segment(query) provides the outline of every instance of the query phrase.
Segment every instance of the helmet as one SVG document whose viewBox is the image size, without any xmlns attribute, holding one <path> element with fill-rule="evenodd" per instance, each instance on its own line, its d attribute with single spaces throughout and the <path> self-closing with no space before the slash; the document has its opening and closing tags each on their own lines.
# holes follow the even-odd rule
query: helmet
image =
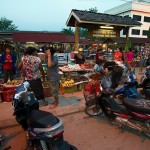
<svg viewBox="0 0 150 150">
<path fill-rule="evenodd" d="M 101 82 L 101 86 L 103 91 L 103 93 L 107 94 L 111 94 L 112 92 L 111 87 L 112 83 L 109 77 L 107 77 L 107 76 L 103 78 Z"/>
</svg>

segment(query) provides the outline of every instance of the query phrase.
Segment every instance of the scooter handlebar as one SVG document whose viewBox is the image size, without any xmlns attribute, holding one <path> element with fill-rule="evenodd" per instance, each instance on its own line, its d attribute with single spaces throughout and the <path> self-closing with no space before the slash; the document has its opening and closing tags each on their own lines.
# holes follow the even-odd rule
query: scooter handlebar
<svg viewBox="0 0 150 150">
<path fill-rule="evenodd" d="M 19 99 L 22 94 L 26 92 L 27 92 L 27 91 L 30 86 L 29 82 L 27 81 L 24 82 L 16 88 L 16 94 L 14 96 L 15 99 Z"/>
</svg>

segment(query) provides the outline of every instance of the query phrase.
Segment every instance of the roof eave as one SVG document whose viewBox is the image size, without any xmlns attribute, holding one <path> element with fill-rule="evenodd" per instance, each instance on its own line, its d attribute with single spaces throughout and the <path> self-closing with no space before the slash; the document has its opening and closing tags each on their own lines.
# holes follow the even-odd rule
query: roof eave
<svg viewBox="0 0 150 150">
<path fill-rule="evenodd" d="M 79 17 L 72 11 L 69 16 L 68 21 L 67 19 L 66 25 L 69 26 L 69 22 L 72 16 L 76 18 L 75 19 L 80 23 L 81 21 Z"/>
</svg>

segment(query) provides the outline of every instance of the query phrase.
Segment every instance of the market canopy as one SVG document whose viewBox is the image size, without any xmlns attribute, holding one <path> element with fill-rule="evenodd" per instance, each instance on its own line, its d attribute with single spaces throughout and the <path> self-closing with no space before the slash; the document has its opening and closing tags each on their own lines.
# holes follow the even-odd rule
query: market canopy
<svg viewBox="0 0 150 150">
<path fill-rule="evenodd" d="M 101 13 L 95 13 L 87 11 L 73 9 L 71 12 L 66 24 L 69 26 L 75 27 L 75 21 L 77 20 L 79 24 L 79 28 L 80 27 L 99 29 L 100 27 L 100 25 L 110 25 L 119 28 L 128 27 L 141 26 L 141 23 L 136 21 L 129 17 L 125 17 L 114 15 L 107 14 Z"/>
<path fill-rule="evenodd" d="M 79 49 L 78 48 L 79 38 L 79 27 L 87 28 L 88 30 L 88 35 L 91 36 L 105 36 L 106 32 L 108 34 L 107 37 L 120 37 L 120 32 L 123 28 L 125 30 L 126 34 L 126 43 L 129 36 L 129 28 L 132 27 L 137 26 L 141 26 L 141 23 L 129 17 L 125 17 L 121 16 L 107 14 L 101 13 L 96 13 L 88 11 L 78 10 L 73 9 L 70 14 L 68 19 L 66 23 L 67 26 L 70 26 L 75 27 L 75 50 Z M 95 30 L 100 30 L 101 28 L 101 31 L 97 31 Z M 108 29 L 107 30 L 107 31 L 104 30 Z"/>
</svg>

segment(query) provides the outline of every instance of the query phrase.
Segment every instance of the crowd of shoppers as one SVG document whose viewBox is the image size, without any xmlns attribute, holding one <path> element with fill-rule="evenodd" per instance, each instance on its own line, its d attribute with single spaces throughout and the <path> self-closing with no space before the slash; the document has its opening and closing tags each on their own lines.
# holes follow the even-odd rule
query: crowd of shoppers
<svg viewBox="0 0 150 150">
<path fill-rule="evenodd" d="M 44 49 L 45 57 L 46 57 L 47 69 L 47 75 L 44 73 L 41 60 L 37 55 L 37 51 L 34 47 L 29 47 L 25 49 L 24 55 L 21 59 L 18 64 L 18 69 L 21 71 L 22 79 L 25 80 L 29 81 L 30 83 L 31 88 L 35 95 L 38 100 L 42 100 L 43 101 L 43 105 L 48 105 L 48 103 L 45 99 L 43 89 L 42 82 L 43 82 L 47 81 L 51 89 L 51 93 L 54 98 L 54 102 L 50 105 L 51 110 L 52 109 L 58 106 L 59 100 L 59 88 L 60 76 L 58 72 L 58 61 L 57 57 L 54 56 L 55 51 L 53 47 L 48 47 Z M 143 69 L 146 65 L 150 65 L 150 47 L 147 45 L 141 47 L 139 51 L 129 48 L 127 52 L 125 52 L 120 48 L 116 48 L 115 52 L 113 51 L 108 47 L 106 51 L 105 57 L 102 56 L 102 51 L 101 49 L 97 49 L 96 55 L 96 59 L 95 61 L 96 63 L 94 67 L 94 72 L 98 73 L 102 75 L 104 74 L 111 77 L 112 84 L 111 88 L 114 90 L 117 88 L 122 75 L 125 68 L 122 64 L 126 64 L 128 71 L 131 71 L 131 68 L 136 66 L 135 64 L 135 60 L 138 56 L 139 60 L 139 73 L 143 75 Z M 0 60 L 2 64 L 4 76 L 4 80 L 5 84 L 8 80 L 8 79 L 13 80 L 13 76 L 15 72 L 16 68 L 16 58 L 14 54 L 13 56 L 11 49 L 8 47 L 6 47 L 5 52 L 2 56 Z M 84 54 L 83 49 L 79 47 L 77 55 L 73 53 L 73 54 L 71 58 L 74 59 L 76 64 L 84 64 L 86 60 Z"/>
</svg>

